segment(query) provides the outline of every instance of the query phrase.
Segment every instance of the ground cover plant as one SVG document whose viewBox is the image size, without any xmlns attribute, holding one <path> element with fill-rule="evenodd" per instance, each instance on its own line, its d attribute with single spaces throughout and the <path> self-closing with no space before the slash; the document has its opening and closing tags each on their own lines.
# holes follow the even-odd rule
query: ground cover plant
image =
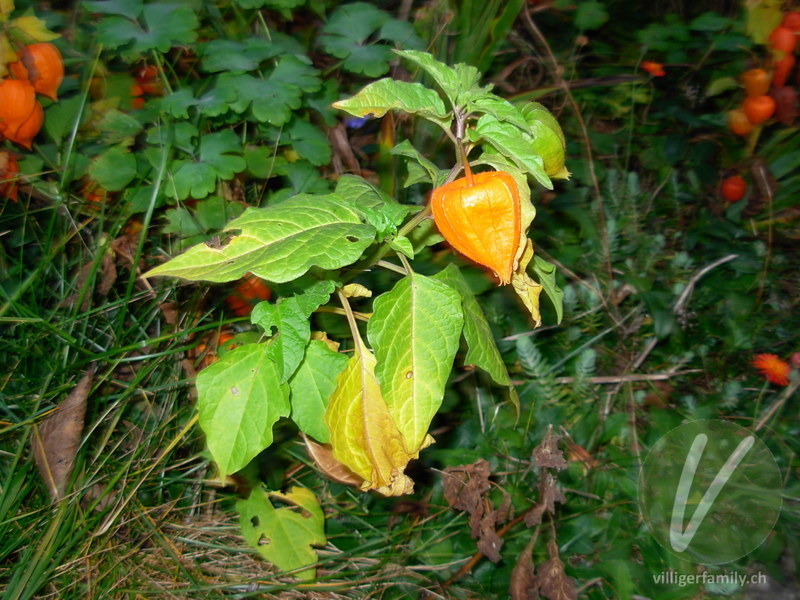
<svg viewBox="0 0 800 600">
<path fill-rule="evenodd" d="M 220 3 L 105 0 L 47 4 L 0 1 L 0 359 L 7 367 L 0 389 L 0 589 L 7 598 L 609 598 L 794 597 L 798 583 L 797 257 L 798 138 L 795 58 L 800 6 L 774 0 L 698 3 L 545 2 L 254 0 Z M 777 519 L 754 548 L 724 564 L 687 560 L 661 545 L 642 495 L 642 469 L 664 435 L 683 424 L 711 419 L 737 425 L 763 442 L 779 475 Z M 751 504 L 745 481 L 734 504 L 758 515 L 769 502 Z M 732 516 L 718 515 L 726 544 Z"/>
</svg>

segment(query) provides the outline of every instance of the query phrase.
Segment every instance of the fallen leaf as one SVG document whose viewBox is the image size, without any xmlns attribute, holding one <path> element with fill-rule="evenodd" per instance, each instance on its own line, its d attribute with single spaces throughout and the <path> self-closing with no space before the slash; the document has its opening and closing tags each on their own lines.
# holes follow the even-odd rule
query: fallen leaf
<svg viewBox="0 0 800 600">
<path fill-rule="evenodd" d="M 63 496 L 73 467 L 75 458 L 81 439 L 88 395 L 93 381 L 94 367 L 92 367 L 84 375 L 70 393 L 38 427 L 34 425 L 32 444 L 35 463 L 46 486 L 52 501 L 60 500 Z"/>
<path fill-rule="evenodd" d="M 248 498 L 237 503 L 243 536 L 249 545 L 255 549 L 265 558 L 282 570 L 293 570 L 295 576 L 302 580 L 310 580 L 316 576 L 316 569 L 312 566 L 318 561 L 314 546 L 324 546 L 326 542 L 324 530 L 324 513 L 313 493 L 306 488 L 294 486 L 285 494 L 258 489 L 254 489 Z M 272 504 L 274 499 L 287 505 L 276 509 Z"/>
<path fill-rule="evenodd" d="M 110 250 L 104 254 L 101 260 L 100 271 L 100 281 L 97 287 L 97 293 L 102 297 L 107 296 L 117 279 L 117 271 L 115 261 L 115 256 L 113 251 Z"/>
</svg>

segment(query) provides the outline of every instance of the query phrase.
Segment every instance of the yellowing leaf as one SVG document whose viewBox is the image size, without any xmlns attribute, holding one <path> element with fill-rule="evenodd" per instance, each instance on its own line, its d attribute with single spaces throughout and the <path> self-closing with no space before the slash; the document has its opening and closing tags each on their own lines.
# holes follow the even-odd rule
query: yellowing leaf
<svg viewBox="0 0 800 600">
<path fill-rule="evenodd" d="M 755 44 L 766 44 L 767 39 L 772 30 L 780 24 L 782 19 L 782 12 L 781 7 L 783 3 L 781 0 L 746 0 L 745 4 L 746 16 L 746 27 L 748 35 Z"/>
<path fill-rule="evenodd" d="M 7 64 L 17 60 L 17 56 L 6 35 L 4 34 L 0 34 L 0 77 L 4 77 L 8 74 Z"/>
<path fill-rule="evenodd" d="M 413 481 L 403 473 L 409 460 L 417 456 L 406 451 L 403 438 L 387 408 L 374 372 L 376 359 L 358 338 L 356 352 L 337 379 L 337 386 L 330 399 L 325 414 L 325 420 L 330 430 L 330 440 L 334 458 L 343 464 L 363 479 L 362 490 L 373 489 L 386 496 L 402 495 L 413 492 Z"/>
<path fill-rule="evenodd" d="M 294 486 L 287 493 L 269 492 L 262 489 L 254 489 L 248 498 L 237 503 L 237 509 L 240 514 L 240 526 L 246 542 L 277 567 L 286 571 L 312 565 L 317 561 L 317 555 L 312 546 L 323 546 L 326 542 L 324 530 L 324 513 L 312 492 L 305 488 Z M 299 578 L 305 580 L 315 579 L 315 568 L 305 568 L 293 574 Z M 281 501 L 288 506 L 275 509 L 270 499 Z"/>
<path fill-rule="evenodd" d="M 61 36 L 59 34 L 54 33 L 47 29 L 44 21 L 33 15 L 28 15 L 14 19 L 10 22 L 10 26 L 19 30 L 26 36 L 36 42 L 49 42 Z"/>
<path fill-rule="evenodd" d="M 518 269 L 512 274 L 511 283 L 515 291 L 531 314 L 537 328 L 541 323 L 541 316 L 539 308 L 539 296 L 543 288 L 530 277 L 526 271 L 528 265 L 533 258 L 533 249 L 532 242 L 528 239 L 523 253 L 520 259 Z"/>
<path fill-rule="evenodd" d="M 7 19 L 10 14 L 14 9 L 14 0 L 0 0 L 0 23 L 4 23 Z"/>
</svg>

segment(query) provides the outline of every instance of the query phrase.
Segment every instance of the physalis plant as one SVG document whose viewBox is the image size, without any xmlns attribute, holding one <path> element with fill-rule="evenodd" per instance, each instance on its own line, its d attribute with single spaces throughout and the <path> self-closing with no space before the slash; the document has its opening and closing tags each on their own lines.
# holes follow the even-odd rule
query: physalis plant
<svg viewBox="0 0 800 600">
<path fill-rule="evenodd" d="M 544 291 L 561 319 L 561 297 L 552 265 L 534 255 L 527 232 L 535 215 L 528 178 L 543 188 L 552 189 L 551 179 L 569 176 L 564 167 L 564 137 L 556 120 L 537 102 L 516 106 L 479 85 L 480 73 L 473 67 L 461 64 L 451 68 L 424 52 L 405 50 L 397 54 L 430 76 L 438 89 L 388 78 L 373 82 L 352 97 L 333 105 L 355 117 L 381 117 L 389 111 L 401 111 L 433 122 L 454 144 L 455 167 L 442 171 L 406 140 L 392 150 L 406 159 L 410 175 L 407 185 L 424 182 L 434 187 L 429 207 L 401 204 L 359 176 L 342 175 L 332 194 L 302 194 L 262 208 L 248 208 L 225 228 L 229 237 L 214 245 L 200 243 L 146 274 L 216 282 L 234 281 L 249 272 L 273 285 L 293 283 L 294 294 L 257 304 L 250 318 L 264 333 L 262 340 L 237 346 L 197 375 L 199 422 L 222 478 L 240 469 L 273 442 L 273 426 L 282 416 L 294 419 L 320 470 L 332 477 L 387 496 L 412 493 L 414 482 L 404 473 L 408 462 L 434 441 L 427 431 L 440 406 L 462 337 L 468 349 L 463 361 L 483 370 L 517 402 L 506 367 L 491 334 L 487 320 L 459 268 L 452 264 L 433 276 L 418 274 L 412 266 L 416 251 L 442 238 L 420 234 L 432 212 L 436 227 L 454 250 L 489 270 L 501 285 L 510 283 L 536 325 L 540 325 L 539 296 Z M 312 332 L 311 316 L 320 309 L 340 314 L 348 321 L 351 338 L 346 352 L 323 332 Z M 385 267 L 398 277 L 390 290 L 370 290 L 351 281 L 363 271 Z M 374 296 L 371 313 L 355 313 L 350 304 Z M 356 319 L 368 320 L 363 338 Z"/>
</svg>

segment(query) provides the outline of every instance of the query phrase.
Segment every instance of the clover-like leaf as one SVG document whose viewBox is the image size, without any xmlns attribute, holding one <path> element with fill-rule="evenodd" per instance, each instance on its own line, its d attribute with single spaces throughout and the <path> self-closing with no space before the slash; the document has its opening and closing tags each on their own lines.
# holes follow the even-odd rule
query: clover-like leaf
<svg viewBox="0 0 800 600">
<path fill-rule="evenodd" d="M 393 19 L 385 12 L 366 2 L 356 2 L 339 6 L 330 16 L 327 22 L 323 27 L 320 42 L 325 51 L 334 56 L 343 60 L 343 67 L 349 71 L 363 74 L 369 77 L 377 77 L 388 71 L 388 63 L 392 56 L 390 46 L 376 42 L 368 43 L 369 38 L 394 42 L 412 48 L 421 48 L 423 44 L 412 28 Z"/>
<path fill-rule="evenodd" d="M 213 192 L 216 188 L 217 180 L 229 180 L 237 173 L 243 171 L 246 167 L 246 162 L 241 154 L 242 150 L 239 140 L 235 133 L 229 129 L 204 135 L 200 139 L 198 160 L 178 160 L 173 162 L 172 167 L 173 185 L 167 185 L 166 191 L 168 195 L 183 199 L 190 197 L 197 198 L 202 198 Z"/>
<path fill-rule="evenodd" d="M 113 146 L 94 159 L 89 169 L 89 176 L 107 191 L 122 191 L 133 179 L 137 174 L 136 157 L 122 146 Z"/>
</svg>

